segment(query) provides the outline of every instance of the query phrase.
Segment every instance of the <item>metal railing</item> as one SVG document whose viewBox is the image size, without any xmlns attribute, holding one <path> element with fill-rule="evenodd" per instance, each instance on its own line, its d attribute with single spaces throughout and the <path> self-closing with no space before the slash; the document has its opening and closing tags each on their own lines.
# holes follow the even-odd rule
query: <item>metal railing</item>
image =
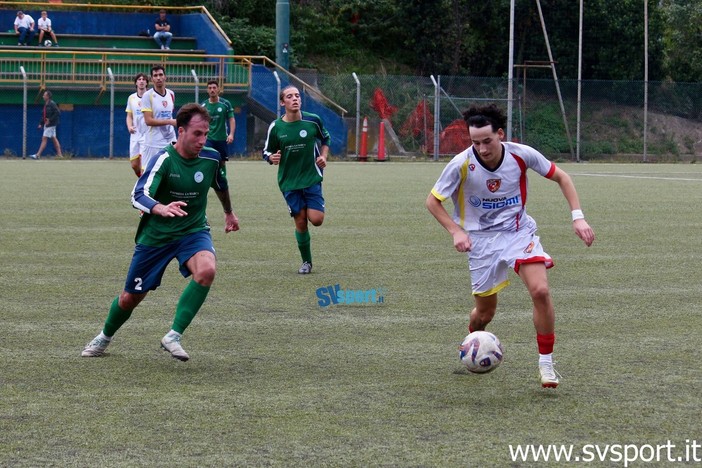
<svg viewBox="0 0 702 468">
<path fill-rule="evenodd" d="M 138 73 L 148 73 L 154 64 L 162 64 L 166 69 L 168 87 L 173 89 L 192 88 L 195 84 L 193 76 L 205 80 L 216 79 L 225 92 L 247 92 L 251 85 L 253 65 L 260 65 L 285 76 L 319 101 L 339 114 L 344 115 L 347 111 L 320 92 L 317 88 L 299 79 L 275 62 L 265 56 L 251 56 L 151 53 L 128 53 L 117 51 L 91 51 L 43 50 L 30 53 L 9 49 L 0 49 L 0 87 L 28 85 L 39 89 L 67 87 L 71 89 L 82 88 L 98 89 L 100 93 L 106 92 L 110 79 L 107 70 L 111 68 L 115 89 L 133 89 L 133 78 Z M 22 67 L 27 75 L 21 74 Z"/>
</svg>

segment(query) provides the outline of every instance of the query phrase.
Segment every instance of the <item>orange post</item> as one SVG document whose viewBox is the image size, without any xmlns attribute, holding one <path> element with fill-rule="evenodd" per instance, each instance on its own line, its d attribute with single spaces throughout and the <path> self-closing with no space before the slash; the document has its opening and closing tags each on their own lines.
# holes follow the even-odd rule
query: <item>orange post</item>
<svg viewBox="0 0 702 468">
<path fill-rule="evenodd" d="M 368 118 L 364 116 L 360 145 L 360 149 L 359 153 L 358 160 L 363 162 L 367 161 L 367 156 L 368 134 Z"/>
<path fill-rule="evenodd" d="M 386 157 L 385 152 L 385 147 L 384 122 L 381 121 L 379 129 L 378 146 L 378 154 L 377 161 L 385 161 Z"/>
</svg>

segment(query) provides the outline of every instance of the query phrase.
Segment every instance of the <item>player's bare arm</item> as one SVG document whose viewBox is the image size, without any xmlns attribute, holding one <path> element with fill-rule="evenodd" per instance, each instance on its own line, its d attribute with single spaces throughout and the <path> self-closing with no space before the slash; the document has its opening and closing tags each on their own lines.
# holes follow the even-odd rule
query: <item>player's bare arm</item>
<svg viewBox="0 0 702 468">
<path fill-rule="evenodd" d="M 174 126 L 176 125 L 176 119 L 157 119 L 153 116 L 153 112 L 144 110 L 142 114 L 144 118 L 144 122 L 149 126 L 165 126 L 169 125 Z"/>
<path fill-rule="evenodd" d="M 216 194 L 223 208 L 225 216 L 225 233 L 237 231 L 240 229 L 238 217 L 236 215 L 233 210 L 228 189 L 221 191 L 215 191 Z"/>
<path fill-rule="evenodd" d="M 317 166 L 321 168 L 325 168 L 327 164 L 327 162 L 329 147 L 325 145 L 323 145 L 321 149 L 320 156 L 317 157 L 316 162 Z"/>
<path fill-rule="evenodd" d="M 557 167 L 551 179 L 557 183 L 566 199 L 573 214 L 573 229 L 575 233 L 588 247 L 592 245 L 595 239 L 595 235 L 593 230 L 585 220 L 581 209 L 578 195 L 574 184 L 571 177 L 564 171 Z"/>
<path fill-rule="evenodd" d="M 133 123 L 133 121 L 131 112 L 128 112 L 126 118 L 126 125 L 130 134 L 132 134 L 136 133 L 136 127 Z"/>
<path fill-rule="evenodd" d="M 227 137 L 226 142 L 227 144 L 231 144 L 234 140 L 236 124 L 234 118 L 230 118 L 229 121 L 229 127 L 230 131 Z"/>
<path fill-rule="evenodd" d="M 429 211 L 442 226 L 452 235 L 454 246 L 458 252 L 467 252 L 471 250 L 472 246 L 471 240 L 467 233 L 458 225 L 453 220 L 444 207 L 441 201 L 435 197 L 431 192 L 426 199 L 425 205 Z"/>
</svg>

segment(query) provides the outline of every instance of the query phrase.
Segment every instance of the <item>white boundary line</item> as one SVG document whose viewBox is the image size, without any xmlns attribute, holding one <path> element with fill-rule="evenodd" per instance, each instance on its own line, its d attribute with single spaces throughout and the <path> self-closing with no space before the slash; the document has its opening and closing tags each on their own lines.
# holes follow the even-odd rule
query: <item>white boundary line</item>
<svg viewBox="0 0 702 468">
<path fill-rule="evenodd" d="M 702 182 L 702 178 L 694 178 L 696 179 L 688 178 L 671 177 L 649 176 L 635 176 L 631 175 L 611 174 L 605 174 L 583 173 L 568 173 L 572 176 L 580 176 L 603 177 L 632 178 L 633 179 L 649 179 L 662 180 L 685 181 L 691 181 Z"/>
</svg>

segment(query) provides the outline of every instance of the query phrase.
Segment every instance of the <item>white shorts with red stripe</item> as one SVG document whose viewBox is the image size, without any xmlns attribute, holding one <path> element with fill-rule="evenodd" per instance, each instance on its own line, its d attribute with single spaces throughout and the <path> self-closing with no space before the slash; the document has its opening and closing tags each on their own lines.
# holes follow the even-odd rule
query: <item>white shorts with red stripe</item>
<svg viewBox="0 0 702 468">
<path fill-rule="evenodd" d="M 547 269 L 553 266 L 552 258 L 544 251 L 536 232 L 536 225 L 532 224 L 533 228 L 512 232 L 501 231 L 493 232 L 474 232 L 469 234 L 472 242 L 472 248 L 468 255 L 473 295 L 486 296 L 494 294 L 509 285 L 508 272 L 511 268 L 518 274 L 520 265 L 527 263 L 544 263 Z"/>
</svg>

